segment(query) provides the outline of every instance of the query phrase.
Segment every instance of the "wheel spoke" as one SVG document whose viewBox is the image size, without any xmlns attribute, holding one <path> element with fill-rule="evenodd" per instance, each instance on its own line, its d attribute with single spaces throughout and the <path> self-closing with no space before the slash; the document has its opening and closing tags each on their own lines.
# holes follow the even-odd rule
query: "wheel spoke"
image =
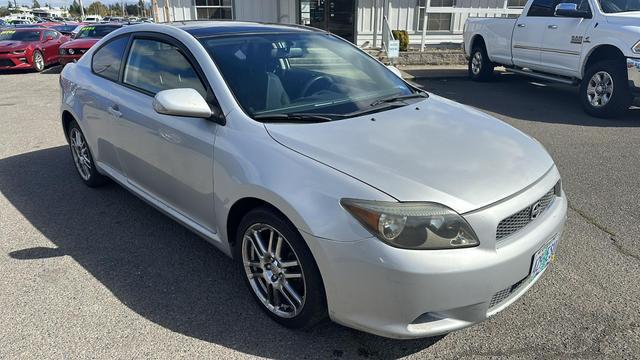
<svg viewBox="0 0 640 360">
<path fill-rule="evenodd" d="M 286 268 L 290 267 L 299 266 L 299 264 L 297 260 L 292 260 L 294 261 L 281 262 L 280 265 L 282 268 Z"/>
<path fill-rule="evenodd" d="M 302 274 L 298 273 L 284 273 L 285 278 L 288 279 L 295 279 L 302 278 Z"/>
<path fill-rule="evenodd" d="M 274 231 L 270 231 L 269 236 L 268 246 L 267 250 L 269 253 L 273 253 L 273 240 L 275 232 Z"/>
<path fill-rule="evenodd" d="M 259 232 L 255 230 L 253 232 L 253 238 L 252 238 L 254 246 L 256 246 L 256 249 L 259 255 L 259 256 L 263 256 L 267 253 L 267 249 L 265 248 L 264 243 Z"/>
<path fill-rule="evenodd" d="M 279 259 L 281 258 L 282 242 L 283 239 L 279 234 L 276 241 L 276 245 L 275 252 L 274 254 L 277 259 Z"/>
<path fill-rule="evenodd" d="M 302 300 L 295 289 L 292 288 L 289 283 L 285 283 L 283 287 L 280 290 L 281 293 L 290 304 L 295 308 L 302 304 Z"/>
</svg>

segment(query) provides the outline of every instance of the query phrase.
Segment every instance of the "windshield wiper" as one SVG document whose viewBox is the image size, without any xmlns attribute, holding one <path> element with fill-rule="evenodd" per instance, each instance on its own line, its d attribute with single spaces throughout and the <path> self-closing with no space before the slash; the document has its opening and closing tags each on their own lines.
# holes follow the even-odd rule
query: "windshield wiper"
<svg viewBox="0 0 640 360">
<path fill-rule="evenodd" d="M 422 92 L 416 92 L 418 93 L 414 93 L 406 95 L 402 95 L 398 96 L 396 95 L 376 100 L 369 105 L 372 107 L 374 107 L 384 103 L 389 103 L 415 98 L 427 98 L 429 94 Z"/>
<path fill-rule="evenodd" d="M 275 123 L 312 123 L 329 122 L 335 120 L 328 116 L 320 114 L 302 113 L 293 113 L 291 114 L 264 114 L 254 115 L 253 118 L 260 121 L 264 122 Z"/>
</svg>

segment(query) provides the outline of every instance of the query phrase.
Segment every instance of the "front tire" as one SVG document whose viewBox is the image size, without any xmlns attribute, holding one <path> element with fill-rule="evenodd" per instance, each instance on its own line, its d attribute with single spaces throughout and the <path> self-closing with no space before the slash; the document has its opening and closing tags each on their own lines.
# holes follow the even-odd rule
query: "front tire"
<svg viewBox="0 0 640 360">
<path fill-rule="evenodd" d="M 492 78 L 494 70 L 494 64 L 490 60 L 487 53 L 485 46 L 482 44 L 473 47 L 468 63 L 468 73 L 471 80 L 480 82 L 484 82 L 488 81 Z"/>
<path fill-rule="evenodd" d="M 75 120 L 69 124 L 67 135 L 72 156 L 76 169 L 82 181 L 89 187 L 97 187 L 102 185 L 107 182 L 107 178 L 100 174 L 97 170 L 87 142 L 82 131 Z"/>
<path fill-rule="evenodd" d="M 280 214 L 268 207 L 261 207 L 252 210 L 244 216 L 237 230 L 234 252 L 235 261 L 253 297 L 259 305 L 273 320 L 288 328 L 309 328 L 327 317 L 327 311 L 324 288 L 320 273 L 313 257 L 304 240 L 295 227 Z"/>
<path fill-rule="evenodd" d="M 580 94 L 582 106 L 587 113 L 593 116 L 603 118 L 611 118 L 619 116 L 630 108 L 633 98 L 627 82 L 627 76 L 624 65 L 618 60 L 605 60 L 597 63 L 589 67 L 586 72 L 580 87 Z"/>
<path fill-rule="evenodd" d="M 41 72 L 44 70 L 45 66 L 44 59 L 42 54 L 40 51 L 36 50 L 33 54 L 33 69 L 37 72 Z"/>
</svg>

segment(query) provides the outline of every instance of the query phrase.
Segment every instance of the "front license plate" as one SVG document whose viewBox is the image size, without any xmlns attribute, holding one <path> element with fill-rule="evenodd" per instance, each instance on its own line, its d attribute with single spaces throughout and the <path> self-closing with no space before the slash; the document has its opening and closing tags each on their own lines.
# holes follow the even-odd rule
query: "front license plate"
<svg viewBox="0 0 640 360">
<path fill-rule="evenodd" d="M 549 264 L 555 260 L 555 254 L 558 240 L 558 236 L 554 236 L 553 240 L 548 243 L 535 253 L 533 258 L 533 262 L 530 277 L 534 278 L 544 271 Z"/>
</svg>

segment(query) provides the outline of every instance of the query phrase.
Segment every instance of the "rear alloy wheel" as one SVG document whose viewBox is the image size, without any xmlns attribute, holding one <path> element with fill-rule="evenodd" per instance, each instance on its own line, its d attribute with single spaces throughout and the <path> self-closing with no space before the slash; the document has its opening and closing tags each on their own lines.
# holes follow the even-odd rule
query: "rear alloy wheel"
<svg viewBox="0 0 640 360">
<path fill-rule="evenodd" d="M 72 121 L 69 126 L 68 135 L 69 144 L 75 166 L 83 182 L 90 187 L 96 187 L 105 183 L 107 179 L 97 171 L 87 142 L 81 130 L 75 121 Z"/>
<path fill-rule="evenodd" d="M 44 70 L 45 66 L 44 59 L 42 53 L 39 51 L 35 51 L 33 54 L 33 67 L 36 72 L 41 72 Z"/>
<path fill-rule="evenodd" d="M 474 47 L 471 53 L 468 64 L 468 69 L 469 77 L 473 80 L 482 82 L 490 80 L 493 74 L 494 69 L 494 65 L 488 57 L 485 47 L 481 44 Z"/>
<path fill-rule="evenodd" d="M 630 107 L 633 99 L 630 89 L 627 83 L 626 69 L 620 61 L 614 60 L 608 60 L 597 63 L 592 66 L 585 72 L 585 76 L 580 87 L 580 94 L 583 107 L 588 114 L 598 117 L 607 118 L 620 116 Z"/>
<path fill-rule="evenodd" d="M 235 255 L 242 270 L 243 275 L 254 297 L 271 318 L 285 326 L 293 328 L 310 327 L 326 317 L 326 304 L 323 284 L 316 264 L 304 240 L 293 226 L 279 214 L 265 207 L 251 210 L 241 222 L 237 235 Z"/>
</svg>

